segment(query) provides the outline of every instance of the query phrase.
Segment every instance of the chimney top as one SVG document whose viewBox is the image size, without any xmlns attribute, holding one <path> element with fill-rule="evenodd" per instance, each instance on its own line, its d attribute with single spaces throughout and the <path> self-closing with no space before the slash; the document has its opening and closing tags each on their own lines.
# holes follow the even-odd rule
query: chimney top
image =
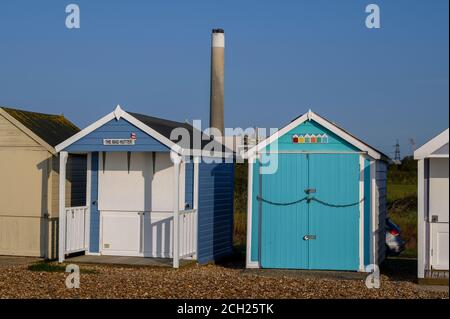
<svg viewBox="0 0 450 319">
<path fill-rule="evenodd" d="M 217 29 L 212 29 L 212 33 L 224 33 L 224 30 L 219 28 L 215 28 Z"/>
</svg>

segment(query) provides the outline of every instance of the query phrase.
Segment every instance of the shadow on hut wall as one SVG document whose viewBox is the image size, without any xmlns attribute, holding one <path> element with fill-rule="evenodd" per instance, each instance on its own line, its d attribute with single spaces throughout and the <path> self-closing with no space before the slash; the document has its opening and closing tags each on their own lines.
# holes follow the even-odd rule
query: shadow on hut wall
<svg viewBox="0 0 450 319">
<path fill-rule="evenodd" d="M 114 197 L 115 203 L 119 202 L 122 206 L 119 208 L 128 211 L 135 211 L 139 213 L 143 219 L 143 246 L 139 248 L 143 251 L 144 255 L 149 257 L 156 256 L 169 257 L 171 242 L 171 234 L 169 230 L 173 222 L 173 215 L 172 211 L 173 201 L 173 173 L 170 172 L 168 179 L 162 179 L 160 174 L 172 168 L 173 164 L 171 160 L 168 152 L 102 152 L 100 157 L 101 161 L 99 168 L 101 174 L 115 172 L 113 180 L 117 181 L 116 178 L 132 178 L 129 180 L 134 180 L 138 175 L 142 176 L 143 183 L 143 195 L 142 202 L 129 202 L 127 192 L 142 192 L 135 187 L 141 187 L 140 184 L 133 184 L 134 189 L 124 187 L 120 194 L 107 191 L 105 188 L 106 183 L 111 183 L 108 176 L 108 182 L 104 180 L 99 187 L 103 187 L 102 191 L 102 201 L 108 202 L 107 198 Z M 117 209 L 117 207 L 109 207 L 104 209 Z M 136 205 L 141 208 L 136 208 Z"/>
<path fill-rule="evenodd" d="M 59 209 L 59 159 L 56 155 L 41 162 L 36 166 L 42 173 L 42 179 L 41 186 L 42 188 L 40 228 L 40 255 L 48 259 L 55 259 L 58 255 L 58 231 Z M 87 155 L 76 155 L 70 154 L 66 166 L 66 207 L 82 206 L 86 206 L 87 159 Z"/>
<path fill-rule="evenodd" d="M 233 220 L 234 176 L 234 163 L 214 163 L 208 164 L 200 163 L 199 193 L 199 240 L 198 263 L 206 263 L 212 261 L 218 262 L 231 255 L 233 251 Z"/>
</svg>

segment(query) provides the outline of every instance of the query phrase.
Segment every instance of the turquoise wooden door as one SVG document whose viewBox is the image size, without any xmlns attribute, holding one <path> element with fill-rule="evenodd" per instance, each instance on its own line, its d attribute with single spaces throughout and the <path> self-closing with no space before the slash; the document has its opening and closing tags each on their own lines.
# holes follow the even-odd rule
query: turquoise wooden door
<svg viewBox="0 0 450 319">
<path fill-rule="evenodd" d="M 278 170 L 273 175 L 260 175 L 261 182 L 260 197 L 267 201 L 260 201 L 261 223 L 261 268 L 317 269 L 344 270 L 358 270 L 359 261 L 359 154 L 280 154 L 278 160 Z M 298 200 L 307 196 L 314 197 L 324 203 L 313 200 L 305 201 L 290 205 L 280 205 Z M 332 207 L 325 204 L 338 205 L 354 204 L 348 207 Z M 306 189 L 314 189 L 316 193 L 306 194 Z"/>
<path fill-rule="evenodd" d="M 301 239 L 308 231 L 308 204 L 304 201 L 300 203 L 285 206 L 272 204 L 260 201 L 261 221 L 261 266 L 267 268 L 297 268 L 308 269 L 308 242 Z M 267 199 L 273 202 L 292 202 L 304 196 L 304 189 L 308 187 L 308 163 L 306 155 L 292 154 L 280 154 L 278 158 L 278 168 L 275 174 L 260 175 L 261 183 L 261 187 L 260 194 L 263 199 Z"/>
<path fill-rule="evenodd" d="M 360 174 L 359 167 L 359 154 L 309 154 L 309 187 L 317 191 L 312 195 L 325 203 L 336 205 L 352 205 L 348 207 L 331 207 L 316 201 L 310 201 L 309 208 L 309 231 L 316 239 L 309 240 L 310 250 L 309 260 L 311 269 L 348 270 L 359 270 L 359 214 L 360 210 L 359 203 L 360 198 L 359 189 Z"/>
</svg>

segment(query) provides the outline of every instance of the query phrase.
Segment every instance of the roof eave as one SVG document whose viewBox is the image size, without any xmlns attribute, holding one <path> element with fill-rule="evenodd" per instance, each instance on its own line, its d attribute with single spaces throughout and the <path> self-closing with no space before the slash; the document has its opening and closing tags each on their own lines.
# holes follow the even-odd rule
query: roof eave
<svg viewBox="0 0 450 319">
<path fill-rule="evenodd" d="M 449 143 L 449 128 L 448 128 L 442 132 L 417 149 L 414 153 L 414 159 L 419 160 L 426 158 L 431 157 L 432 153 L 434 152 L 445 145 Z"/>
<path fill-rule="evenodd" d="M 28 128 L 15 118 L 12 116 L 1 107 L 0 108 L 0 114 L 3 116 L 14 125 L 22 131 L 32 139 L 42 146 L 49 152 L 53 155 L 57 154 L 56 148 L 53 147 Z"/>
<path fill-rule="evenodd" d="M 244 154 L 244 158 L 249 158 L 254 157 L 256 153 L 272 143 L 276 140 L 290 131 L 294 128 L 308 120 L 313 120 L 323 126 L 348 142 L 354 146 L 362 151 L 367 153 L 371 157 L 376 160 L 389 161 L 389 158 L 385 155 L 381 153 L 364 143 L 360 141 L 334 124 L 315 113 L 310 110 L 285 126 L 270 136 L 259 143 L 249 150 Z"/>
</svg>

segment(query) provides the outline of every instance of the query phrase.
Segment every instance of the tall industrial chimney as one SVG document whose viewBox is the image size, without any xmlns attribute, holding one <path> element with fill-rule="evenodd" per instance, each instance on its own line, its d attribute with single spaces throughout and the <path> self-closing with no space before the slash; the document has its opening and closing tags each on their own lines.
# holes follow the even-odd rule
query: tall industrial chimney
<svg viewBox="0 0 450 319">
<path fill-rule="evenodd" d="M 212 29 L 212 36 L 211 59 L 211 76 L 210 99 L 210 127 L 218 129 L 224 136 L 224 50 L 225 48 L 224 29 Z"/>
</svg>

